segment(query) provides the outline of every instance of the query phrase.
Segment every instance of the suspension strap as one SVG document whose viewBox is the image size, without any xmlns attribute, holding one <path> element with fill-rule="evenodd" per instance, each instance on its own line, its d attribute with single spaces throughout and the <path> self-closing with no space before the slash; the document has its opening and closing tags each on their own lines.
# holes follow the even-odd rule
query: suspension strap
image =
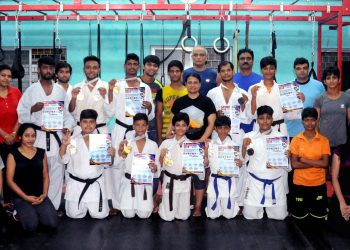
<svg viewBox="0 0 350 250">
<path fill-rule="evenodd" d="M 309 74 L 309 78 L 313 77 L 313 79 L 317 79 L 317 75 L 315 69 L 314 69 L 315 51 L 315 18 L 315 13 L 313 12 L 309 17 L 311 22 L 312 22 L 312 41 L 311 48 L 312 46 L 311 61 L 311 68 Z"/>
<path fill-rule="evenodd" d="M 162 62 L 164 61 L 165 55 L 165 44 L 164 27 L 164 20 L 162 20 L 162 31 L 161 29 L 162 33 L 161 35 L 162 37 Z M 161 83 L 164 87 L 165 85 L 165 65 L 166 64 L 162 63 L 162 68 Z"/>
<path fill-rule="evenodd" d="M 125 59 L 128 53 L 128 24 L 126 20 L 125 31 Z"/>
<path fill-rule="evenodd" d="M 144 33 L 143 22 L 141 19 L 140 28 L 140 60 L 142 61 L 144 57 Z M 139 74 L 142 75 L 143 62 L 142 64 L 141 62 L 139 69 Z"/>
<path fill-rule="evenodd" d="M 89 21 L 89 38 L 88 51 L 88 55 L 91 56 L 92 54 L 92 36 L 91 25 L 91 21 Z"/>
</svg>

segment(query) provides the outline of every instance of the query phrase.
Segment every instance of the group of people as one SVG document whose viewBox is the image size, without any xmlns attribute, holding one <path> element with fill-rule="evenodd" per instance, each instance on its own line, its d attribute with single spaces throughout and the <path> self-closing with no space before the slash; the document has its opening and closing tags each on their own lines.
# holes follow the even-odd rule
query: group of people
<svg viewBox="0 0 350 250">
<path fill-rule="evenodd" d="M 155 79 L 160 63 L 159 58 L 151 54 L 143 59 L 143 75 L 136 76 L 141 62 L 136 54 L 127 54 L 124 65 L 125 79 L 105 82 L 99 78 L 100 59 L 94 56 L 85 56 L 83 70 L 86 78 L 81 82 L 72 86 L 69 82 L 73 68 L 66 62 L 55 63 L 52 57 L 41 57 L 38 62 L 39 81 L 30 85 L 23 95 L 11 85 L 11 68 L 6 65 L 0 65 L 0 142 L 5 178 L 0 177 L 0 192 L 4 186 L 4 200 L 12 200 L 23 228 L 32 231 L 41 223 L 54 228 L 57 224 L 62 194 L 62 188 L 65 182 L 65 214 L 72 218 L 84 218 L 88 212 L 91 217 L 101 219 L 120 211 L 125 218 L 147 218 L 157 212 L 161 218 L 167 221 L 201 216 L 204 204 L 206 216 L 213 219 L 223 216 L 230 219 L 241 213 L 247 219 L 262 219 L 265 211 L 269 219 L 284 220 L 289 214 L 301 225 L 309 225 L 310 220 L 321 225 L 327 217 L 328 207 L 326 176 L 330 168 L 335 193 L 328 219 L 348 230 L 350 213 L 350 189 L 347 181 L 349 174 L 349 146 L 350 94 L 339 90 L 340 80 L 339 68 L 331 67 L 324 70 L 322 83 L 309 77 L 309 62 L 304 58 L 295 58 L 294 71 L 296 78 L 291 81 L 298 89 L 297 95 L 305 108 L 296 112 L 286 112 L 282 106 L 280 90 L 276 81 L 277 61 L 271 56 L 263 57 L 260 62 L 261 75 L 253 72 L 254 52 L 247 48 L 241 49 L 237 55 L 240 72 L 236 73 L 231 62 L 224 61 L 219 64 L 217 72 L 206 67 L 208 52 L 203 46 L 196 46 L 192 52 L 193 67 L 185 70 L 183 64 L 175 59 L 168 64 L 169 85 L 164 86 Z M 91 142 L 89 134 L 107 134 L 111 132 L 112 141 L 108 151 L 112 160 L 111 164 L 92 165 L 88 156 Z M 290 158 L 290 165 L 284 168 L 268 168 L 267 138 L 286 137 L 288 146 L 282 156 Z M 57 131 L 47 130 L 43 125 L 43 110 L 45 102 L 64 101 L 63 118 L 63 129 Z M 136 167 L 135 158 L 141 155 L 154 155 L 145 163 L 153 176 L 153 185 L 134 183 L 131 168 Z M 187 171 L 184 167 L 184 144 L 202 148 L 202 171 L 196 172 Z M 232 151 L 237 174 L 233 176 L 222 174 L 220 155 L 223 148 Z M 132 103 L 126 96 L 133 91 L 142 97 L 141 102 Z M 114 127 L 109 131 L 108 123 L 112 118 Z M 202 203 L 206 193 L 206 204 Z M 234 117 L 230 112 L 236 112 Z"/>
</svg>

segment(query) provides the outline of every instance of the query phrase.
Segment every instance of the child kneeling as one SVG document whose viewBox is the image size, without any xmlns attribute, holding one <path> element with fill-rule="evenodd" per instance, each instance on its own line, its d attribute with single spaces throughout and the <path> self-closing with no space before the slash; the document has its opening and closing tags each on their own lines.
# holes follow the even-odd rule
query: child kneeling
<svg viewBox="0 0 350 250">
<path fill-rule="evenodd" d="M 86 109 L 81 112 L 80 119 L 80 125 L 82 132 L 71 137 L 70 132 L 64 134 L 62 145 L 60 149 L 60 154 L 64 164 L 68 164 L 67 168 L 69 175 L 67 182 L 65 197 L 66 202 L 65 207 L 67 216 L 71 218 L 81 218 L 85 217 L 88 211 L 92 218 L 102 219 L 108 216 L 109 212 L 108 201 L 106 196 L 103 172 L 108 165 L 90 165 L 89 152 L 89 134 L 97 134 L 96 125 L 96 120 L 98 115 L 96 111 L 91 109 Z M 115 154 L 115 149 L 112 147 L 108 148 L 108 152 L 112 157 L 112 162 Z"/>
<path fill-rule="evenodd" d="M 231 122 L 227 116 L 218 116 L 215 122 L 215 130 L 219 136 L 209 143 L 208 153 L 209 159 L 209 164 L 211 173 L 207 190 L 207 202 L 206 213 L 209 218 L 214 219 L 223 216 L 228 219 L 234 218 L 238 214 L 239 210 L 238 200 L 239 196 L 238 183 L 239 177 L 225 175 L 220 172 L 220 168 L 218 160 L 218 156 L 219 146 L 239 146 L 230 138 Z M 242 163 L 240 156 L 234 159 L 236 166 L 241 167 Z M 231 154 L 234 154 L 233 149 Z"/>
<path fill-rule="evenodd" d="M 170 221 L 177 219 L 184 220 L 188 219 L 191 213 L 190 208 L 191 184 L 191 174 L 184 174 L 182 164 L 182 146 L 183 142 L 189 141 L 185 134 L 189 127 L 189 116 L 185 113 L 178 113 L 173 116 L 172 122 L 175 134 L 174 138 L 165 140 L 160 146 L 160 155 L 159 159 L 162 166 L 162 201 L 160 204 L 158 213 L 163 220 Z"/>
</svg>

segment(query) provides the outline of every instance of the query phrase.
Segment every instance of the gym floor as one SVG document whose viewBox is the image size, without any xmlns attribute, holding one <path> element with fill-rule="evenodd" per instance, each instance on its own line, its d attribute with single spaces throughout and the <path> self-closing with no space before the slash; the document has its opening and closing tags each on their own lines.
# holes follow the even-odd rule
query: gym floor
<svg viewBox="0 0 350 250">
<path fill-rule="evenodd" d="M 183 250 L 190 249 L 306 249 L 350 249 L 350 239 L 344 238 L 326 228 L 316 236 L 308 235 L 307 231 L 303 232 L 288 218 L 284 221 L 277 221 L 266 219 L 255 221 L 249 221 L 240 216 L 230 220 L 221 218 L 216 220 L 191 218 L 187 221 L 181 221 L 165 222 L 155 215 L 146 220 L 136 219 L 126 219 L 119 215 L 102 220 L 87 218 L 76 220 L 71 219 L 65 216 L 61 219 L 58 227 L 54 232 L 40 227 L 37 233 L 27 233 L 22 231 L 19 225 L 0 235 L 0 249 L 12 250 L 33 249 L 67 250 L 112 249 L 140 249 L 144 250 L 151 249 L 179 249 Z"/>
</svg>

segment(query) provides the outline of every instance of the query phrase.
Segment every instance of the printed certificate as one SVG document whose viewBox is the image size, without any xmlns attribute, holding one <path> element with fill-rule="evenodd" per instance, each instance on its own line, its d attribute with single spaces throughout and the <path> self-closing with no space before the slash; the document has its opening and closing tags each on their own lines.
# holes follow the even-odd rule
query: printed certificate
<svg viewBox="0 0 350 250">
<path fill-rule="evenodd" d="M 89 153 L 90 165 L 108 165 L 112 164 L 112 157 L 107 151 L 110 146 L 111 148 L 111 135 L 109 134 L 89 134 Z"/>
<path fill-rule="evenodd" d="M 278 84 L 278 85 L 280 93 L 280 98 L 282 106 L 283 113 L 294 112 L 292 111 L 302 110 L 303 108 L 303 104 L 302 100 L 298 98 L 297 93 L 300 92 L 298 84 L 291 82 L 292 83 Z"/>
<path fill-rule="evenodd" d="M 289 162 L 288 155 L 286 155 L 286 151 L 288 150 L 289 146 L 289 144 L 288 137 L 284 136 L 267 136 L 266 139 L 267 160 L 266 167 L 269 168 L 288 168 L 289 166 Z"/>
<path fill-rule="evenodd" d="M 130 117 L 134 116 L 138 113 L 144 113 L 147 111 L 146 110 L 143 106 L 143 102 L 145 98 L 145 87 L 135 88 L 137 87 L 127 87 L 129 88 L 125 88 L 125 115 L 126 117 Z"/>
<path fill-rule="evenodd" d="M 205 143 L 203 142 L 195 143 L 197 142 L 184 142 L 183 145 L 183 158 L 182 160 L 183 172 L 188 173 L 204 173 L 205 169 L 204 168 L 204 157 Z"/>
<path fill-rule="evenodd" d="M 240 105 L 223 105 L 225 106 L 221 106 L 221 110 L 225 116 L 229 117 L 231 121 L 231 129 L 230 134 L 239 134 L 240 130 L 240 113 L 241 115 Z"/>
<path fill-rule="evenodd" d="M 153 179 L 154 175 L 151 170 L 149 166 L 150 163 L 154 163 L 155 161 L 155 154 L 134 153 L 132 161 L 131 179 L 131 183 L 135 184 L 152 185 L 153 185 Z"/>
<path fill-rule="evenodd" d="M 44 106 L 42 110 L 42 123 L 45 130 L 50 131 L 59 131 L 63 129 L 63 117 L 64 105 L 64 101 L 44 101 Z"/>
<path fill-rule="evenodd" d="M 224 176 L 239 177 L 240 172 L 240 168 L 236 165 L 235 160 L 235 159 L 239 158 L 240 152 L 240 147 L 238 146 L 222 145 L 218 145 L 218 156 L 217 160 L 218 170 L 218 175 Z"/>
</svg>

